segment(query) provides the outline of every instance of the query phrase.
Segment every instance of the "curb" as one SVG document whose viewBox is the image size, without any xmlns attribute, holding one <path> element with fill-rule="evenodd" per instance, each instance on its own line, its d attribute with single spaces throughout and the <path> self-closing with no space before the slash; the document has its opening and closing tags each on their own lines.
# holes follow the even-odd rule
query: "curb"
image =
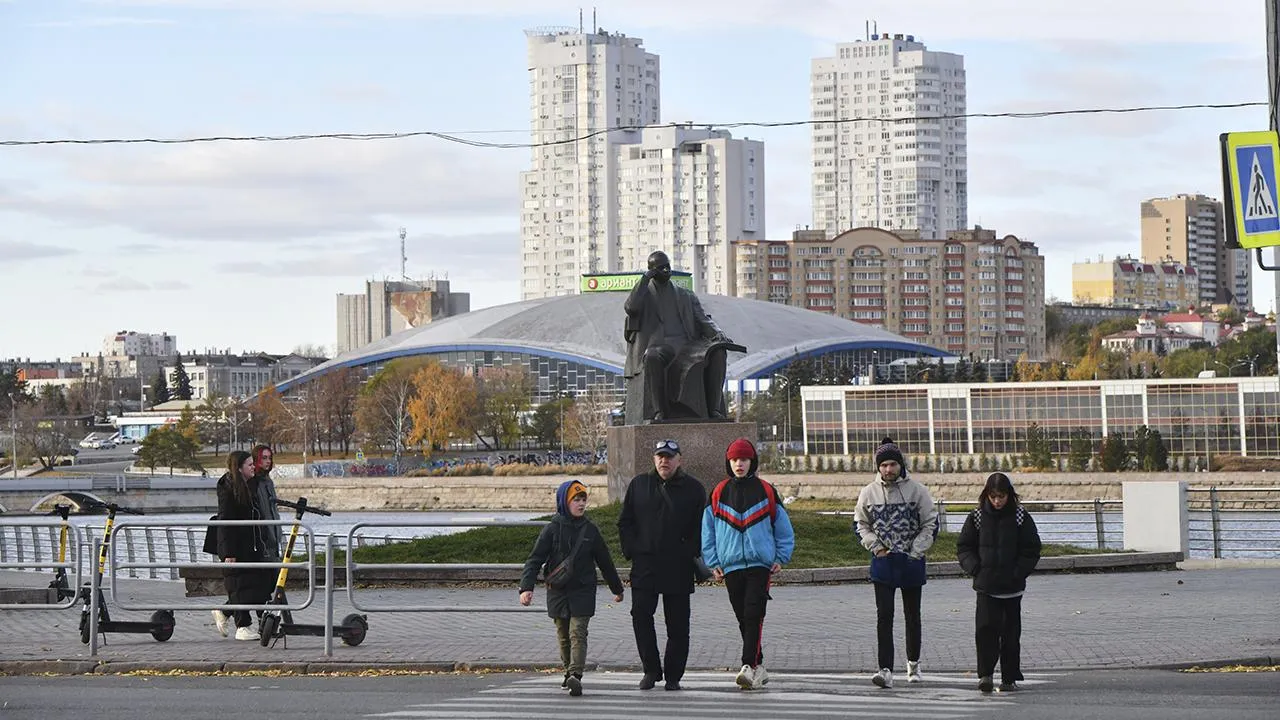
<svg viewBox="0 0 1280 720">
<path fill-rule="evenodd" d="M 218 662 L 214 661 L 114 662 L 40 660 L 36 661 L 0 661 L 0 676 L 73 675 L 123 675 L 131 673 L 191 673 L 214 674 L 265 673 L 319 676 L 335 674 L 388 673 L 406 674 L 495 673 L 560 673 L 562 667 L 552 662 L 510 662 L 476 661 L 387 663 L 331 662 Z M 1265 667 L 1280 665 L 1280 657 L 1255 656 L 1235 659 L 1215 659 L 1193 662 L 1171 663 L 1121 663 L 1081 666 L 1036 667 L 1031 672 L 1078 672 L 1135 669 L 1177 671 L 1199 668 L 1220 668 L 1236 666 Z M 593 672 L 622 672 L 641 673 L 640 664 L 602 664 L 588 662 L 584 669 Z M 847 673 L 853 675 L 874 673 L 872 668 L 833 670 L 829 668 L 787 668 L 781 673 Z M 687 671 L 732 673 L 735 668 L 728 666 L 690 666 Z M 972 668 L 952 668 L 941 666 L 928 669 L 940 672 L 973 673 Z"/>
</svg>

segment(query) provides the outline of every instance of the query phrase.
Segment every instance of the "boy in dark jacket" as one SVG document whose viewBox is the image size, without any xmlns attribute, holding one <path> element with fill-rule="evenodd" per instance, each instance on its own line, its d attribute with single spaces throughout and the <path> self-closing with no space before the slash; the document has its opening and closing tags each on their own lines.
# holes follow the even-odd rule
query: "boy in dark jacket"
<svg viewBox="0 0 1280 720">
<path fill-rule="evenodd" d="M 724 580 L 742 637 L 742 666 L 734 680 L 742 689 L 758 689 L 768 682 L 768 674 L 763 664 L 762 630 L 769 593 L 771 576 L 790 561 L 794 548 L 794 532 L 787 513 L 777 501 L 776 489 L 757 476 L 758 458 L 754 445 L 744 437 L 731 442 L 726 452 L 726 469 L 728 476 L 713 491 L 702 520 L 702 553 L 715 578 Z"/>
<path fill-rule="evenodd" d="M 977 594 L 975 638 L 980 691 L 988 694 L 993 688 L 992 678 L 997 659 L 1001 666 L 1001 692 L 1018 691 L 1017 681 L 1023 680 L 1020 668 L 1021 599 L 1026 587 L 1026 578 L 1034 571 L 1041 554 L 1041 541 L 1034 520 L 1021 504 L 1008 476 L 1000 472 L 990 474 L 979 498 L 979 507 L 972 511 L 966 520 L 957 543 L 957 559 L 962 569 L 974 578 L 973 586 Z"/>
<path fill-rule="evenodd" d="M 565 674 L 561 686 L 575 696 L 583 694 L 581 681 L 585 664 L 589 620 L 594 615 L 597 580 L 596 567 L 600 568 L 616 602 L 623 601 L 623 586 L 609 551 L 597 527 L 585 517 L 587 502 L 587 489 L 580 481 L 570 480 L 559 486 L 556 495 L 557 513 L 541 532 L 524 567 L 520 587 L 520 604 L 527 606 L 532 602 L 534 585 L 540 568 L 545 566 L 548 575 L 563 561 L 569 561 L 568 574 L 562 582 L 547 584 L 547 613 L 555 622 Z"/>
</svg>

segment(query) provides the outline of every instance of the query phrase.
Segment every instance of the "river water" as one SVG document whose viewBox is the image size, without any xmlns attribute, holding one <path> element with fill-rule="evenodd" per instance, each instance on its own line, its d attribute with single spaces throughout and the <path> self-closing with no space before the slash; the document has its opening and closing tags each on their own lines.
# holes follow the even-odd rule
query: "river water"
<svg viewBox="0 0 1280 720">
<path fill-rule="evenodd" d="M 317 550 L 321 550 L 325 534 L 334 534 L 338 546 L 344 546 L 349 529 L 364 523 L 377 523 L 377 527 L 361 527 L 357 533 L 357 543 L 375 544 L 460 532 L 475 526 L 467 523 L 526 521 L 543 516 L 547 513 L 488 511 L 417 511 L 413 512 L 342 512 L 329 517 L 309 514 L 304 521 L 317 536 Z M 1218 516 L 1218 554 L 1225 558 L 1280 558 L 1280 512 L 1224 511 Z M 1092 512 L 1042 512 L 1034 514 L 1043 542 L 1098 548 L 1098 521 Z M 189 529 L 197 550 L 203 541 L 204 525 L 209 519 L 210 513 L 162 513 L 143 516 L 119 516 L 117 521 L 127 523 L 144 521 L 149 525 L 158 523 L 172 527 L 177 523 L 194 523 Z M 1209 512 L 1191 512 L 1189 523 L 1191 558 L 1214 557 L 1213 522 Z M 1114 550 L 1123 548 L 1123 525 L 1121 512 L 1104 512 L 1102 518 L 1102 547 Z M 13 543 L 16 529 L 3 526 L 37 521 L 34 517 L 0 516 L 0 544 Z M 94 539 L 100 538 L 103 515 L 72 516 L 72 523 L 88 530 Z M 964 520 L 963 514 L 951 513 L 947 516 L 945 530 L 958 533 Z M 146 537 L 138 529 L 128 533 L 129 543 L 145 554 Z M 40 532 L 39 544 L 49 548 L 56 539 L 56 531 Z M 52 521 L 56 519 L 42 516 L 39 521 Z M 191 542 L 179 541 L 185 547 Z"/>
</svg>

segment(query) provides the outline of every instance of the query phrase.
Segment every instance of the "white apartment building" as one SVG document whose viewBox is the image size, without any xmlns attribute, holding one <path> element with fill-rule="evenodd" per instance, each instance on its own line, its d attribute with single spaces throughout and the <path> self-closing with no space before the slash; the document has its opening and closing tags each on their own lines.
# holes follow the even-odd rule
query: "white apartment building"
<svg viewBox="0 0 1280 720">
<path fill-rule="evenodd" d="M 177 353 L 177 346 L 176 337 L 165 333 L 151 334 L 124 330 L 105 336 L 101 353 L 105 356 L 171 356 Z"/>
<path fill-rule="evenodd" d="M 944 238 L 948 232 L 967 228 L 967 151 L 965 119 L 925 119 L 966 113 L 966 79 L 962 55 L 931 51 L 909 34 L 871 34 L 868 40 L 838 44 L 836 56 L 812 60 L 811 101 L 813 163 L 812 178 L 813 226 L 832 237 L 856 227 L 876 227 L 893 231 L 917 231 L 922 238 Z"/>
<path fill-rule="evenodd" d="M 644 128 L 637 143 L 614 145 L 617 172 L 618 264 L 613 270 L 644 270 L 649 253 L 661 249 L 671 258 L 673 269 L 691 272 L 695 292 L 729 295 L 733 294 L 732 241 L 742 239 L 762 239 L 765 227 L 765 175 L 763 142 L 732 138 L 729 132 L 680 126 Z"/>
<path fill-rule="evenodd" d="M 637 140 L 638 132 L 620 128 L 635 128 L 660 122 L 659 57 L 644 50 L 641 40 L 599 30 L 587 33 L 575 28 L 546 28 L 527 31 L 532 143 L 530 170 L 522 173 L 521 243 L 522 247 L 521 299 L 527 299 L 575 293 L 582 273 L 619 271 L 620 246 L 616 213 L 615 143 Z"/>
</svg>

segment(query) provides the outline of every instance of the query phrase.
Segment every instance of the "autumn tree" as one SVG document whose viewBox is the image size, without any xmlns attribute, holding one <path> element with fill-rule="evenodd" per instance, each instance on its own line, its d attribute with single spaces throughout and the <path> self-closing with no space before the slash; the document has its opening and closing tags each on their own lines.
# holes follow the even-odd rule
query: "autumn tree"
<svg viewBox="0 0 1280 720">
<path fill-rule="evenodd" d="M 285 406 L 282 395 L 273 383 L 260 391 L 249 403 L 248 409 L 252 416 L 252 435 L 256 441 L 274 446 L 292 443 L 301 435 L 296 419 Z"/>
<path fill-rule="evenodd" d="M 399 464 L 407 446 L 412 428 L 412 419 L 409 412 L 409 405 L 415 394 L 413 375 L 429 361 L 419 358 L 400 358 L 389 362 L 364 385 L 356 402 L 356 427 L 361 435 L 377 447 L 391 447 L 395 463 Z"/>
<path fill-rule="evenodd" d="M 453 368 L 447 367 L 435 361 L 430 361 L 412 375 L 413 394 L 408 405 L 408 412 L 411 419 L 411 428 L 408 439 L 411 444 L 421 444 L 425 454 L 429 455 L 436 449 L 445 449 L 451 438 L 457 437 L 468 431 L 472 426 L 477 401 L 475 384 L 472 378 Z"/>
<path fill-rule="evenodd" d="M 481 368 L 475 379 L 476 411 L 473 426 L 473 430 L 478 440 L 488 446 L 487 438 L 492 438 L 498 447 L 512 447 L 517 443 L 521 434 L 520 417 L 529 408 L 533 382 L 529 374 L 522 366 Z"/>
</svg>

